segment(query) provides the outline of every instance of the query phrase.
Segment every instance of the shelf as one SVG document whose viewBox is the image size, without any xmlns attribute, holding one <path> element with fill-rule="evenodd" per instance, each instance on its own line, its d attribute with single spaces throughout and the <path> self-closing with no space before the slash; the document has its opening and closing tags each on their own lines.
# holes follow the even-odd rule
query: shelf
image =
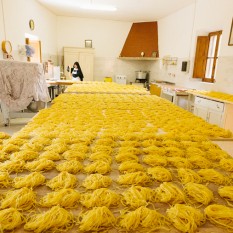
<svg viewBox="0 0 233 233">
<path fill-rule="evenodd" d="M 161 58 L 153 57 L 118 57 L 118 59 L 125 60 L 131 60 L 146 61 L 156 61 L 160 59 Z"/>
<path fill-rule="evenodd" d="M 176 57 L 164 57 L 163 60 L 163 65 L 177 65 L 178 58 Z"/>
</svg>

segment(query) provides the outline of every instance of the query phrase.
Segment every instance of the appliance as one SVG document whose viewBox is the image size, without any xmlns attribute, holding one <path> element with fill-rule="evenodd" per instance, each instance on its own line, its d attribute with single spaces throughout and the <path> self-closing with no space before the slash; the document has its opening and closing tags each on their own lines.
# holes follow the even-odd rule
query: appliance
<svg viewBox="0 0 233 233">
<path fill-rule="evenodd" d="M 139 82 L 140 83 L 147 83 L 145 82 L 149 83 L 149 71 L 135 71 L 136 75 L 135 83 Z"/>
</svg>

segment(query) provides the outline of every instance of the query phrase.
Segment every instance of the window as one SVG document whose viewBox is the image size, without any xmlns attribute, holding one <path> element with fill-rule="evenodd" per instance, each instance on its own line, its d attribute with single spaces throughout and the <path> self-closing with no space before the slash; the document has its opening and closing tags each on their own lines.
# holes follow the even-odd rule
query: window
<svg viewBox="0 0 233 233">
<path fill-rule="evenodd" d="M 197 45 L 195 59 L 193 77 L 196 78 L 202 78 L 202 81 L 207 82 L 213 82 L 215 81 L 215 77 L 218 58 L 220 41 L 221 39 L 222 31 L 218 31 L 216 32 L 212 32 L 207 36 L 199 36 L 197 40 Z"/>
</svg>

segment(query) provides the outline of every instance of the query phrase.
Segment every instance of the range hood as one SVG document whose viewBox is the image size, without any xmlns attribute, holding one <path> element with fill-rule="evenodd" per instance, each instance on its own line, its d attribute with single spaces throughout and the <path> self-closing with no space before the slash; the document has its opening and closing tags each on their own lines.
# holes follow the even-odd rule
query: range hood
<svg viewBox="0 0 233 233">
<path fill-rule="evenodd" d="M 159 57 L 158 44 L 158 29 L 157 22 L 155 21 L 153 22 L 147 22 L 133 23 L 120 55 L 119 58 L 123 59 L 144 60 L 155 60 Z"/>
</svg>

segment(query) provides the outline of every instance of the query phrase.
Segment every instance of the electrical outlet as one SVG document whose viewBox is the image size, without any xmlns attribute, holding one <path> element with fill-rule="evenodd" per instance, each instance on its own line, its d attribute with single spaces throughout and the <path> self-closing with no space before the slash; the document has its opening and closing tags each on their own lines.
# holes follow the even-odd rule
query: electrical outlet
<svg viewBox="0 0 233 233">
<path fill-rule="evenodd" d="M 172 75 L 172 77 L 175 77 L 176 76 L 174 72 Z"/>
</svg>

